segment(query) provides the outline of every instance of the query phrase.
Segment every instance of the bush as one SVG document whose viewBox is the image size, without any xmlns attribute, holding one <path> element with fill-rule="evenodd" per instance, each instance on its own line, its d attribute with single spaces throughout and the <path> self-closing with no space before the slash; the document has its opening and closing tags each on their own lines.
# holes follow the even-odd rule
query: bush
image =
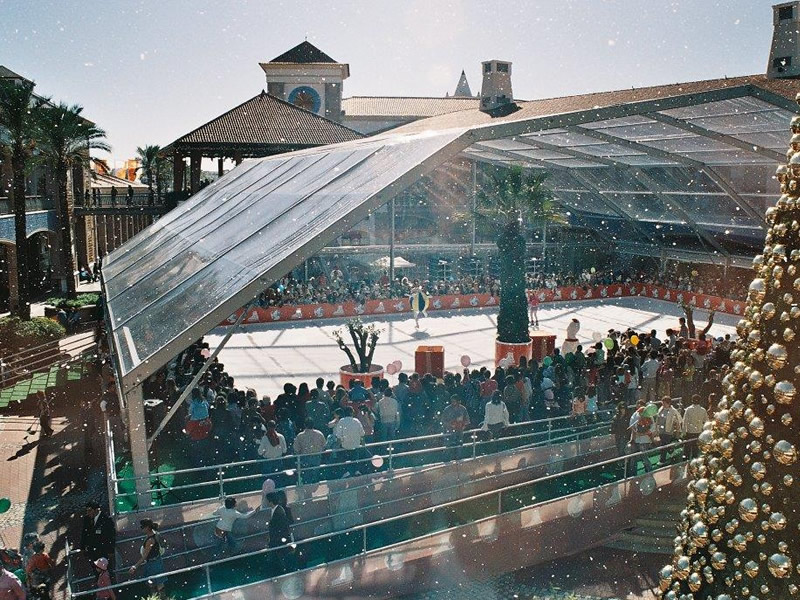
<svg viewBox="0 0 800 600">
<path fill-rule="evenodd" d="M 78 295 L 73 299 L 69 299 L 62 296 L 56 296 L 48 298 L 45 302 L 45 304 L 59 308 L 78 308 L 86 306 L 94 306 L 99 300 L 99 293 L 84 293 Z"/>
<path fill-rule="evenodd" d="M 25 349 L 41 345 L 47 342 L 63 338 L 66 334 L 65 328 L 58 323 L 48 318 L 42 317 L 35 317 L 28 321 L 24 321 L 17 317 L 5 317 L 0 319 L 0 354 L 12 354 Z"/>
</svg>

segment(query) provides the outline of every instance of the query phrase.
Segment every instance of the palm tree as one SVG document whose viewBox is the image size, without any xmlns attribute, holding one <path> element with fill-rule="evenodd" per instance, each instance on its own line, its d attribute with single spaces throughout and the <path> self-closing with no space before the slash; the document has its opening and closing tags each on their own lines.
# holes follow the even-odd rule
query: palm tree
<svg viewBox="0 0 800 600">
<path fill-rule="evenodd" d="M 522 230 L 523 218 L 531 225 L 545 226 L 549 222 L 565 222 L 563 216 L 556 210 L 552 194 L 544 185 L 548 173 L 534 174 L 525 172 L 521 167 L 515 166 L 508 168 L 491 166 L 485 170 L 482 185 L 477 197 L 479 215 L 488 216 L 497 220 L 500 232 L 497 241 L 500 257 L 501 300 L 497 323 L 497 338 L 499 342 L 514 343 L 524 343 L 529 341 L 525 272 L 526 246 Z"/>
<path fill-rule="evenodd" d="M 161 151 L 161 147 L 157 145 L 147 145 L 143 147 L 137 147 L 137 155 L 141 163 L 140 168 L 144 173 L 147 185 L 152 193 L 154 182 L 156 187 L 156 197 L 161 198 L 161 179 L 160 175 L 161 167 L 161 159 L 159 155 Z"/>
<path fill-rule="evenodd" d="M 33 93 L 34 83 L 25 80 L 19 81 L 2 80 L 0 84 L 0 128 L 5 129 L 6 135 L 0 138 L 5 153 L 9 154 L 12 168 L 12 192 L 17 262 L 17 280 L 18 300 L 13 313 L 23 319 L 30 319 L 30 307 L 26 220 L 26 173 L 29 159 L 35 143 L 35 121 L 41 105 L 45 100 L 37 98 Z"/>
<path fill-rule="evenodd" d="M 62 102 L 57 105 L 41 110 L 38 121 L 41 156 L 48 161 L 54 170 L 56 181 L 56 194 L 59 207 L 63 263 L 67 273 L 67 296 L 74 297 L 76 290 L 74 274 L 75 264 L 72 248 L 71 213 L 68 198 L 68 173 L 75 167 L 86 165 L 89 161 L 89 147 L 109 151 L 110 147 L 104 140 L 106 134 L 104 130 L 82 117 L 83 107 L 76 105 L 70 106 Z"/>
</svg>

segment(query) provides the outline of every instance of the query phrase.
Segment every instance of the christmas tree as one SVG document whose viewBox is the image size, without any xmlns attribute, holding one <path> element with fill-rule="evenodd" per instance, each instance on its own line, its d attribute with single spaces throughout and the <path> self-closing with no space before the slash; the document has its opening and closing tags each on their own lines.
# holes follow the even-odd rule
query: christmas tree
<svg viewBox="0 0 800 600">
<path fill-rule="evenodd" d="M 766 213 L 768 229 L 763 253 L 753 259 L 756 277 L 749 286 L 748 305 L 743 319 L 738 325 L 739 342 L 731 357 L 733 364 L 723 383 L 725 395 L 720 400 L 713 418 L 698 438 L 701 456 L 690 461 L 687 507 L 682 511 L 673 561 L 660 572 L 660 584 L 663 600 L 711 599 L 781 600 L 800 595 L 800 468 L 797 461 L 800 442 L 800 412 L 796 389 L 800 386 L 800 349 L 796 337 L 800 327 L 800 152 L 789 151 L 789 165 L 779 167 L 777 174 L 783 195 Z M 800 116 L 791 119 L 792 134 L 800 134 Z"/>
</svg>

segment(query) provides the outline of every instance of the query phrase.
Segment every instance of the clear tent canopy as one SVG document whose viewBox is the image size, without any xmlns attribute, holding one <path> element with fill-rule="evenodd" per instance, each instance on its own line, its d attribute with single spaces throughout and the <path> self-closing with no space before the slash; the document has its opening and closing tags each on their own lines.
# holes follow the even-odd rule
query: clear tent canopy
<svg viewBox="0 0 800 600">
<path fill-rule="evenodd" d="M 694 240 L 698 247 L 725 260 L 750 252 L 764 239 L 763 210 L 773 201 L 777 187 L 770 178 L 777 164 L 785 161 L 788 122 L 793 115 L 795 85 L 755 78 L 663 87 L 649 96 L 641 90 L 525 103 L 514 113 L 496 119 L 477 110 L 435 117 L 371 138 L 247 161 L 137 235 L 107 258 L 102 272 L 109 325 L 119 382 L 125 394 L 299 263 L 308 258 L 426 174 L 455 158 L 548 171 L 555 198 L 570 214 L 570 223 L 613 231 L 618 238 L 670 246 Z"/>
</svg>

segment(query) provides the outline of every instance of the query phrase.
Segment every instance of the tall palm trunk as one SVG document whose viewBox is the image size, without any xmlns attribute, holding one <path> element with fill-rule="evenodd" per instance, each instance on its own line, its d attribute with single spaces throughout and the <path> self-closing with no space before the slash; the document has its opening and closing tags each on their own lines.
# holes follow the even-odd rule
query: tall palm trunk
<svg viewBox="0 0 800 600">
<path fill-rule="evenodd" d="M 26 217 L 26 199 L 25 156 L 23 148 L 15 143 L 12 153 L 12 177 L 13 181 L 12 188 L 16 249 L 17 273 L 17 285 L 18 303 L 14 310 L 14 315 L 26 320 L 30 319 L 29 275 L 27 244 Z"/>
<path fill-rule="evenodd" d="M 497 337 L 499 341 L 509 343 L 524 343 L 529 341 L 528 332 L 529 324 L 525 289 L 526 285 L 525 274 L 525 240 L 520 229 L 520 220 L 515 214 L 505 225 L 497 243 L 500 256 L 501 299 L 497 322 Z"/>
<path fill-rule="evenodd" d="M 61 218 L 62 250 L 62 261 L 67 277 L 67 294 L 70 299 L 76 297 L 75 271 L 75 263 L 72 250 L 72 241 L 71 228 L 72 216 L 70 211 L 67 191 L 68 183 L 68 166 L 60 160 L 56 165 L 57 191 L 59 210 Z"/>
</svg>

